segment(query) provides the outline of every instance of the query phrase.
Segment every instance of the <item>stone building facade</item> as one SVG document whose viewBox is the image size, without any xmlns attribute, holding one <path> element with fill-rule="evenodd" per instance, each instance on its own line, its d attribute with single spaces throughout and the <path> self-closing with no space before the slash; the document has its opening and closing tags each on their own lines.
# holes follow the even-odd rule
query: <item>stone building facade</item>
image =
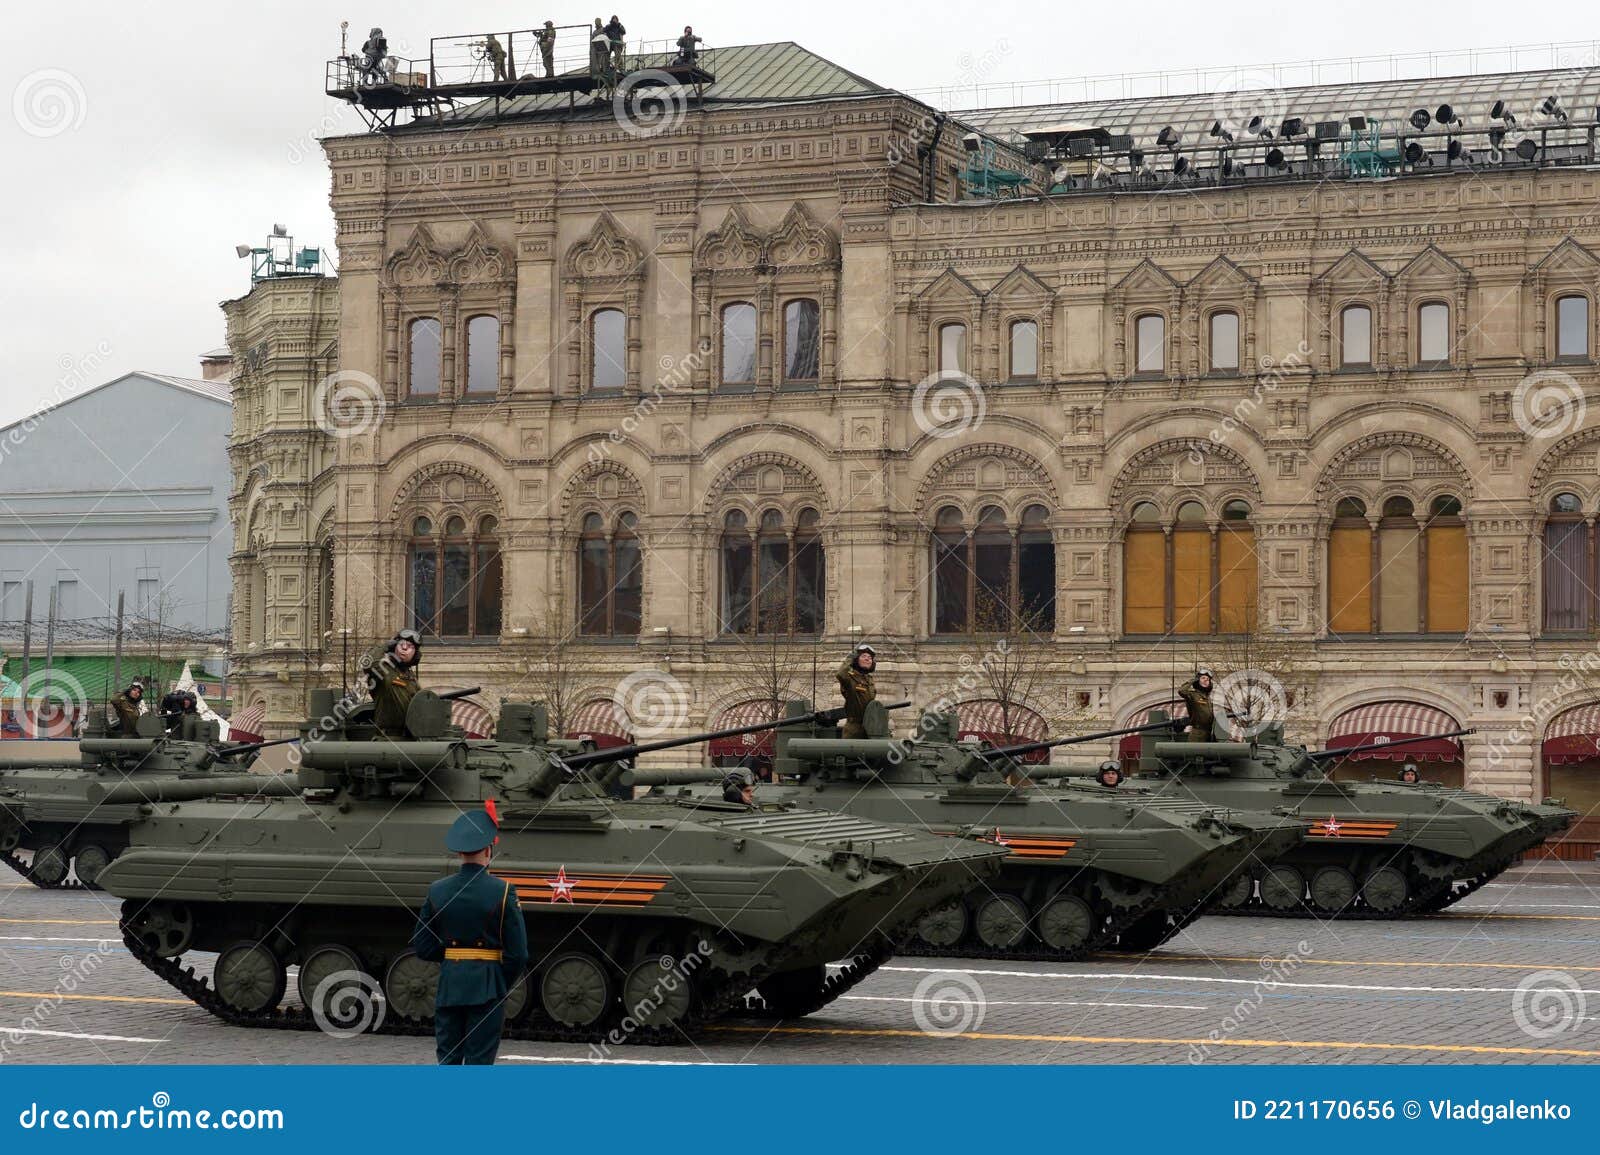
<svg viewBox="0 0 1600 1155">
<path fill-rule="evenodd" d="M 316 543 L 334 541 L 337 593 L 396 626 L 421 616 L 444 636 L 426 655 L 427 681 L 526 694 L 546 639 L 565 638 L 564 692 L 574 703 L 605 702 L 645 678 L 675 705 L 665 729 L 700 727 L 759 695 L 762 670 L 786 663 L 792 688 L 833 701 L 832 668 L 858 639 L 880 647 L 882 693 L 980 702 L 985 656 L 1023 616 L 1048 665 L 1022 703 L 1041 725 L 1121 724 L 1169 698 L 1196 663 L 1268 668 L 1284 687 L 1291 734 L 1320 744 L 1351 711 L 1400 699 L 1470 728 L 1455 780 L 1518 797 L 1550 788 L 1539 745 L 1553 719 L 1600 697 L 1592 676 L 1567 669 L 1593 648 L 1599 434 L 1581 400 L 1593 391 L 1600 172 L 1540 167 L 1182 190 L 1106 190 L 1005 200 L 960 199 L 961 126 L 893 91 L 827 81 L 814 91 L 689 109 L 651 137 L 599 110 L 535 103 L 504 116 L 327 140 L 341 257 L 337 342 L 341 370 L 368 375 L 382 412 L 313 450 L 300 408 L 281 432 L 234 440 L 238 464 L 273 445 L 332 481 L 278 493 L 245 470 L 238 509 L 273 501 L 267 537 L 242 530 L 239 561 L 282 557 L 280 582 L 310 572 Z M 275 618 L 273 645 L 312 646 L 309 613 Z M 1545 571 L 1559 553 L 1581 590 L 1560 592 Z"/>
</svg>

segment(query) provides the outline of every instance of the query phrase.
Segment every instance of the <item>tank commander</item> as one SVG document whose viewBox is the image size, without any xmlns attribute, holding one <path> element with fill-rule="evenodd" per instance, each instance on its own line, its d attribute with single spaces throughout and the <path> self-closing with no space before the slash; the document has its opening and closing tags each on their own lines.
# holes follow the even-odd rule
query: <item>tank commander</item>
<svg viewBox="0 0 1600 1155">
<path fill-rule="evenodd" d="M 554 78 L 554 51 L 556 39 L 556 29 L 552 20 L 546 20 L 543 27 L 535 31 L 535 38 L 540 54 L 545 78 Z"/>
<path fill-rule="evenodd" d="M 1211 698 L 1213 680 L 1212 671 L 1202 667 L 1196 673 L 1192 681 L 1179 690 L 1179 695 L 1186 705 L 1188 726 L 1185 740 L 1193 742 L 1209 741 L 1213 738 L 1214 710 Z"/>
<path fill-rule="evenodd" d="M 527 966 L 529 954 L 525 923 L 514 887 L 487 872 L 499 827 L 490 801 L 483 810 L 469 812 L 456 819 L 447 834 L 446 848 L 461 859 L 460 871 L 431 883 L 411 943 L 418 957 L 440 964 L 435 1006 L 436 1057 L 439 1065 L 493 1065 L 503 1033 L 505 999 Z"/>
<path fill-rule="evenodd" d="M 728 773 L 723 780 L 723 802 L 754 807 L 754 783 L 740 771 Z"/>
<path fill-rule="evenodd" d="M 143 686 L 135 680 L 113 697 L 110 704 L 115 716 L 115 732 L 127 736 L 136 735 L 137 722 L 142 710 Z"/>
<path fill-rule="evenodd" d="M 192 692 L 181 690 L 173 690 L 164 695 L 160 704 L 160 712 L 166 732 L 170 735 L 176 734 L 182 725 L 184 716 L 197 714 L 197 698 Z"/>
<path fill-rule="evenodd" d="M 845 717 L 842 738 L 863 738 L 867 736 L 864 726 L 864 714 L 867 704 L 875 700 L 876 695 L 874 683 L 875 651 L 870 645 L 863 643 L 856 647 L 840 667 L 837 676 L 844 701 Z"/>
<path fill-rule="evenodd" d="M 380 738 L 403 739 L 412 737 L 406 726 L 407 710 L 419 689 L 418 672 L 421 639 L 416 630 L 402 629 L 380 649 L 374 646 L 361 660 L 365 678 L 374 707 L 374 723 Z"/>
</svg>

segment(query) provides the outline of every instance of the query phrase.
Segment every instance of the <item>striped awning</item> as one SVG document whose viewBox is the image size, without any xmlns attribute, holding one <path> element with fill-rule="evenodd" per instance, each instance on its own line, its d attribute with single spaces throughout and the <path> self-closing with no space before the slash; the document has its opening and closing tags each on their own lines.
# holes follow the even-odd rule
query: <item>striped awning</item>
<svg viewBox="0 0 1600 1155">
<path fill-rule="evenodd" d="M 469 699 L 462 699 L 451 702 L 452 724 L 462 729 L 466 738 L 491 738 L 494 732 L 494 720 L 488 709 L 482 705 Z"/>
<path fill-rule="evenodd" d="M 601 749 L 631 744 L 633 740 L 630 724 L 617 704 L 612 699 L 595 699 L 581 706 L 573 715 L 565 727 L 564 736 L 569 739 L 592 739 Z"/>
<path fill-rule="evenodd" d="M 725 708 L 713 719 L 708 728 L 714 730 L 731 728 L 771 721 L 782 715 L 783 707 L 781 703 L 775 707 L 771 699 L 763 698 L 738 703 Z M 712 757 L 773 757 L 775 731 L 770 730 L 711 740 L 709 752 Z"/>
<path fill-rule="evenodd" d="M 1546 765 L 1562 765 L 1600 759 L 1600 701 L 1572 708 L 1555 717 L 1547 727 L 1542 747 L 1542 755 Z"/>
<path fill-rule="evenodd" d="M 1326 749 L 1341 749 L 1390 740 L 1435 734 L 1461 728 L 1457 720 L 1444 711 L 1421 703 L 1405 701 L 1384 701 L 1357 707 L 1338 716 L 1331 725 L 1326 743 Z M 1350 756 L 1355 760 L 1418 761 L 1459 761 L 1463 757 L 1459 740 L 1452 738 L 1441 738 L 1430 742 L 1411 743 L 1391 751 L 1373 750 Z"/>
<path fill-rule="evenodd" d="M 1158 710 L 1165 711 L 1170 718 L 1183 719 L 1186 715 L 1187 709 L 1182 699 L 1173 699 L 1155 703 L 1137 711 L 1117 728 L 1142 726 L 1152 721 L 1152 714 Z M 1137 759 L 1140 753 L 1142 736 L 1138 734 L 1132 734 L 1121 737 L 1118 744 L 1118 757 L 1124 759 Z"/>
<path fill-rule="evenodd" d="M 266 709 L 265 704 L 247 707 L 237 712 L 229 720 L 229 741 L 243 743 L 262 741 L 261 730 L 264 724 Z"/>
<path fill-rule="evenodd" d="M 995 746 L 1018 745 L 1045 740 L 1048 729 L 1046 720 L 1036 712 L 1022 705 L 1013 703 L 1006 707 L 1000 700 L 982 699 L 957 704 L 958 726 L 958 741 L 979 740 Z M 1048 762 L 1050 751 L 1036 751 L 1022 756 L 1019 761 L 1031 763 Z"/>
</svg>

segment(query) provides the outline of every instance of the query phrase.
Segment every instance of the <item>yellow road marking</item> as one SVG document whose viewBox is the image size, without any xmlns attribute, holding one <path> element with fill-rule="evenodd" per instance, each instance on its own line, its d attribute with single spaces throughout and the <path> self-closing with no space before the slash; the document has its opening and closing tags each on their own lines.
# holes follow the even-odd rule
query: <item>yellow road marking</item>
<svg viewBox="0 0 1600 1155">
<path fill-rule="evenodd" d="M 1409 1044 L 1334 1040 L 1286 1041 L 1251 1039 L 1227 1039 L 1056 1035 L 988 1032 L 966 1032 L 954 1035 L 931 1035 L 920 1030 L 886 1029 L 712 1025 L 702 1029 L 711 1032 L 871 1037 L 896 1037 L 949 1040 L 1178 1046 L 1401 1051 L 1536 1056 L 1562 1056 L 1600 1059 L 1600 1051 L 1568 1049 L 1440 1044 Z"/>
<path fill-rule="evenodd" d="M 1475 921 L 1491 919 L 1500 920 L 1546 920 L 1569 921 L 1600 921 L 1600 915 L 1590 916 L 1503 913 L 1487 912 L 1480 914 L 1462 912 L 1451 914 L 1439 914 L 1431 917 L 1440 921 Z"/>
<path fill-rule="evenodd" d="M 0 990 L 0 998 L 75 1001 L 177 1005 L 189 1006 L 194 1004 L 186 999 L 113 995 L 66 994 L 52 992 L 36 992 Z"/>
<path fill-rule="evenodd" d="M 0 918 L 0 924 L 20 924 L 24 925 L 39 924 L 64 925 L 117 925 L 117 920 L 105 919 L 101 920 L 87 919 L 38 919 Z"/>
<path fill-rule="evenodd" d="M 1600 972 L 1600 966 L 1527 963 L 1523 962 L 1501 963 L 1474 961 L 1458 961 L 1344 960 L 1311 958 L 1294 959 L 1295 967 L 1310 965 L 1413 968 L 1437 968 L 1442 967 L 1511 970 L 1532 970 Z M 1156 954 L 1142 956 L 1146 962 L 1188 961 L 1197 962 L 1246 962 L 1260 965 L 1263 961 L 1262 956 L 1220 956 Z M 1101 953 L 1095 957 L 1106 959 L 1127 959 L 1129 955 Z M 1161 976 L 1152 974 L 1153 979 Z"/>
</svg>

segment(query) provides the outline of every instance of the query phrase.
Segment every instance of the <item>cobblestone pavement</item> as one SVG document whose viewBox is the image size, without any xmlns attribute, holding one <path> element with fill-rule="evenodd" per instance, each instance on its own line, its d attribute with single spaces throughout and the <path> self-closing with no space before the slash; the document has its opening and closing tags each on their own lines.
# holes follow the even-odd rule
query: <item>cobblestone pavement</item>
<svg viewBox="0 0 1600 1155">
<path fill-rule="evenodd" d="M 946 1062 L 1080 1063 L 1297 1062 L 1453 1063 L 1600 1062 L 1600 873 L 1546 866 L 1505 875 L 1444 916 L 1403 922 L 1319 923 L 1315 921 L 1206 917 L 1153 955 L 1107 955 L 1070 964 L 895 959 L 846 997 L 805 1020 L 781 1025 L 740 1020 L 712 1030 L 682 1048 L 618 1048 L 608 1061 L 737 1063 Z M 254 1031 L 226 1026 L 180 998 L 126 955 L 116 934 L 117 899 L 87 892 L 48 892 L 0 880 L 0 1060 L 26 1063 L 427 1063 L 432 1041 L 424 1038 L 332 1038 L 315 1033 Z M 502 1062 L 596 1061 L 588 1047 L 507 1042 Z"/>
</svg>

